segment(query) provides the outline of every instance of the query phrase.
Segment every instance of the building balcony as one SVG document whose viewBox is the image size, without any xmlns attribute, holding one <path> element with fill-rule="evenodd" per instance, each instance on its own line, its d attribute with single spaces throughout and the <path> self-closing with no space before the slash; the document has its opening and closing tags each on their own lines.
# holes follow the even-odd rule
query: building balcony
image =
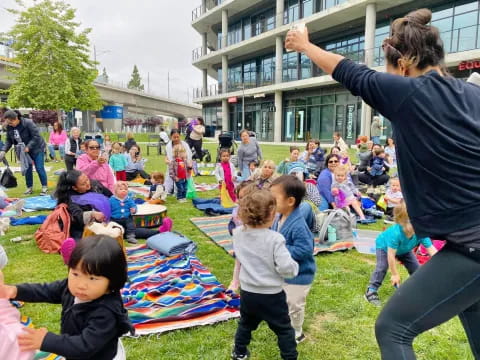
<svg viewBox="0 0 480 360">
<path fill-rule="evenodd" d="M 277 19 L 280 16 L 284 25 L 277 27 L 274 25 L 272 29 L 253 36 L 249 38 L 226 46 L 197 58 L 192 64 L 200 69 L 205 69 L 215 64 L 220 64 L 223 55 L 227 55 L 230 61 L 238 57 L 243 57 L 274 47 L 276 37 L 280 36 L 284 37 L 291 27 L 291 23 L 304 23 L 308 26 L 309 33 L 318 36 L 319 33 L 334 34 L 340 25 L 348 23 L 360 23 L 364 21 L 366 6 L 371 0 L 351 0 L 344 3 L 313 14 L 302 19 L 298 19 L 298 15 L 294 10 L 276 15 Z M 376 3 L 378 12 L 410 2 L 412 0 L 378 0 Z M 231 3 L 227 0 L 221 6 Z M 221 12 L 219 15 L 219 21 L 221 21 Z"/>
</svg>

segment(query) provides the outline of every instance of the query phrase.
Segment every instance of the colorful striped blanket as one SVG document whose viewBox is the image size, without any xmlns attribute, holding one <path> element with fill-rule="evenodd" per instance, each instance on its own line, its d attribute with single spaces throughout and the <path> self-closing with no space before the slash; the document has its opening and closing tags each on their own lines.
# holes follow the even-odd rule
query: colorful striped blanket
<svg viewBox="0 0 480 360">
<path fill-rule="evenodd" d="M 157 333 L 178 329 L 210 324 L 238 317 L 240 300 L 238 295 L 226 289 L 207 268 L 203 266 L 199 259 L 191 255 L 179 255 L 171 257 L 164 257 L 154 250 L 149 249 L 146 245 L 140 245 L 135 247 L 127 248 L 128 268 L 129 281 L 122 292 L 125 307 L 138 335 Z"/>
<path fill-rule="evenodd" d="M 190 219 L 192 223 L 196 226 L 215 243 L 223 248 L 228 253 L 233 256 L 233 249 L 232 238 L 228 231 L 228 223 L 232 215 L 221 215 L 223 216 L 209 217 L 199 217 Z M 314 251 L 314 256 L 320 253 L 340 251 L 353 248 L 353 242 L 345 242 L 339 241 L 332 244 L 321 243 L 318 238 L 315 238 Z"/>
</svg>

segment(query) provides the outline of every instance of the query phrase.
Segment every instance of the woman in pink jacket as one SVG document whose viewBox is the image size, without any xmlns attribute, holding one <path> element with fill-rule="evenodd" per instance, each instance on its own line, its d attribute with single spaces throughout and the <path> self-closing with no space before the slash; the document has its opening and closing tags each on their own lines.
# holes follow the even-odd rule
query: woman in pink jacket
<svg viewBox="0 0 480 360">
<path fill-rule="evenodd" d="M 50 134 L 48 146 L 50 159 L 58 162 L 55 154 L 55 150 L 58 150 L 60 155 L 61 161 L 65 160 L 64 159 L 65 153 L 65 143 L 68 137 L 66 132 L 63 128 L 62 124 L 59 122 L 55 122 L 53 125 L 53 130 Z"/>
<path fill-rule="evenodd" d="M 86 154 L 81 155 L 77 160 L 76 167 L 77 170 L 81 171 L 87 175 L 89 179 L 99 181 L 104 186 L 112 192 L 115 181 L 112 170 L 108 163 L 108 157 L 104 154 L 100 154 L 100 146 L 98 142 L 94 140 L 89 140 L 85 142 Z"/>
</svg>

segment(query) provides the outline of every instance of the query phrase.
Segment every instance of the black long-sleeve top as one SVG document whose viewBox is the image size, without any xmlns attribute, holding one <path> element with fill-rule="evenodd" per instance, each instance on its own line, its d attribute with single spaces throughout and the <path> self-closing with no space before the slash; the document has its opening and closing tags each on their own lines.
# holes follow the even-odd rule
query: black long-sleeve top
<svg viewBox="0 0 480 360">
<path fill-rule="evenodd" d="M 365 102 L 374 108 L 391 121 L 396 145 L 399 176 L 409 215 L 417 237 L 442 236 L 480 225 L 480 144 L 480 87 L 452 77 L 443 77 L 435 71 L 430 71 L 422 76 L 414 78 L 404 77 L 378 72 L 345 59 L 338 64 L 332 77 L 350 90 L 353 95 L 362 97 Z"/>
<path fill-rule="evenodd" d="M 64 356 L 68 359 L 83 360 L 112 360 L 117 352 L 118 338 L 129 331 L 133 332 L 133 328 L 130 323 L 119 293 L 110 293 L 90 302 L 74 304 L 74 296 L 68 291 L 67 279 L 45 284 L 22 284 L 17 286 L 18 290 L 16 300 L 31 302 L 44 302 L 62 305 L 61 324 L 61 335 L 48 332 L 41 346 L 41 350 Z"/>
</svg>

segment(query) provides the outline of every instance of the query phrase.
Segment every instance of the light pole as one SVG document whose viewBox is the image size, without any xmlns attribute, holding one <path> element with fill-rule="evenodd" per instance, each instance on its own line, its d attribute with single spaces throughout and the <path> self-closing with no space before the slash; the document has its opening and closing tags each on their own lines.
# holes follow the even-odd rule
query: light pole
<svg viewBox="0 0 480 360">
<path fill-rule="evenodd" d="M 97 52 L 96 47 L 97 46 L 93 45 L 94 55 L 95 68 L 97 69 Z M 99 53 L 99 55 L 101 55 L 111 52 L 111 50 L 100 50 Z"/>
</svg>

